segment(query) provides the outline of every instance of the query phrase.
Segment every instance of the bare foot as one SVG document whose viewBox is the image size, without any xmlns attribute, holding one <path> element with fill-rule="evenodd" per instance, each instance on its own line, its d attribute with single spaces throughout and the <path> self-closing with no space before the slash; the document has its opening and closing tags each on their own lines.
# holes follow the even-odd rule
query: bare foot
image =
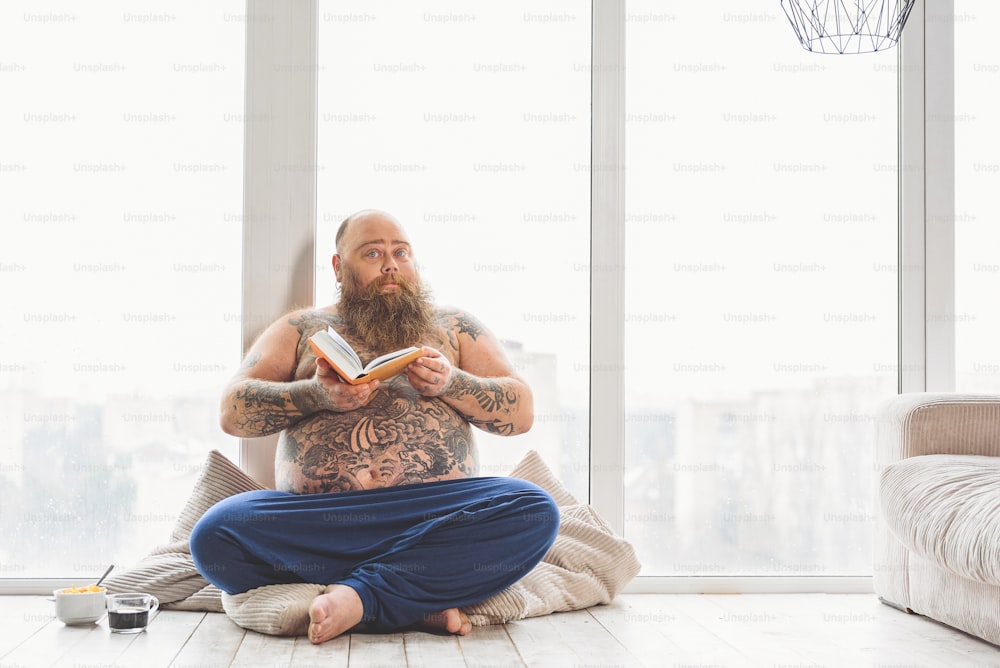
<svg viewBox="0 0 1000 668">
<path fill-rule="evenodd" d="M 335 584 L 327 587 L 323 594 L 316 596 L 311 603 L 309 608 L 310 624 L 308 630 L 309 640 L 314 644 L 319 644 L 340 635 L 357 625 L 363 617 L 363 603 L 354 589 L 345 585 Z"/>
<path fill-rule="evenodd" d="M 460 636 L 468 635 L 472 629 L 472 625 L 466 614 L 457 608 L 451 608 L 441 612 L 432 614 L 425 617 L 417 626 L 422 629 L 447 633 Z"/>
</svg>

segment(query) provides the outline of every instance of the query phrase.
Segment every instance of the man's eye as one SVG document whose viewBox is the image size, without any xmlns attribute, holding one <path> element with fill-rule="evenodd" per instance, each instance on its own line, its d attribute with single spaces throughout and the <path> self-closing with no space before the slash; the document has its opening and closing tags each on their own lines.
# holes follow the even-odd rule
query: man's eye
<svg viewBox="0 0 1000 668">
<path fill-rule="evenodd" d="M 377 250 L 372 250 L 367 253 L 366 252 L 366 257 L 373 258 L 378 257 L 379 253 Z"/>
<path fill-rule="evenodd" d="M 408 252 L 408 251 L 404 249 L 401 249 L 396 251 L 395 255 L 398 257 L 407 257 L 409 253 Z"/>
</svg>

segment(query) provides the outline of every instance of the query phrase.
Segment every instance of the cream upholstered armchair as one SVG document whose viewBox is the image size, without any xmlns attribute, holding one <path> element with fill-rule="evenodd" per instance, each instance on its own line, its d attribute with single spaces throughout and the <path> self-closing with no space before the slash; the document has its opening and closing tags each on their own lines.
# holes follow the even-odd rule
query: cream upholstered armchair
<svg viewBox="0 0 1000 668">
<path fill-rule="evenodd" d="M 1000 645 L 1000 395 L 973 395 L 949 393 L 914 393 L 899 395 L 880 406 L 876 423 L 877 509 L 874 542 L 874 590 L 883 602 L 939 621 Z"/>
</svg>

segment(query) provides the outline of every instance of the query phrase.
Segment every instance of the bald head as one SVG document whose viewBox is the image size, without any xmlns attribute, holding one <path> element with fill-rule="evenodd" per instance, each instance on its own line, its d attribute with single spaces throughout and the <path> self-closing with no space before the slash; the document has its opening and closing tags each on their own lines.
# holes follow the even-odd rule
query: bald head
<svg viewBox="0 0 1000 668">
<path fill-rule="evenodd" d="M 402 227 L 398 220 L 393 216 L 387 212 L 376 209 L 365 209 L 353 213 L 343 220 L 338 229 L 335 239 L 336 249 L 338 253 L 342 253 L 346 250 L 343 246 L 343 239 L 347 234 L 348 230 L 354 223 L 377 219 L 391 222 L 401 229 Z"/>
<path fill-rule="evenodd" d="M 342 222 L 336 236 L 337 249 L 332 259 L 334 269 L 338 282 L 343 282 L 343 271 L 353 271 L 361 286 L 366 286 L 380 276 L 398 274 L 411 279 L 417 275 L 411 244 L 405 231 L 397 219 L 385 211 L 370 209 L 351 214 Z"/>
</svg>

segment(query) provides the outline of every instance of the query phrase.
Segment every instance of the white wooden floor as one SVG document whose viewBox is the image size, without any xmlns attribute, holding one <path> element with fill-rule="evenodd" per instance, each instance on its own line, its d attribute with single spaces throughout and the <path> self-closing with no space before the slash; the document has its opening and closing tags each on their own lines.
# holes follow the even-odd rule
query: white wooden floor
<svg viewBox="0 0 1000 668">
<path fill-rule="evenodd" d="M 276 638 L 242 630 L 221 614 L 161 611 L 144 634 L 125 636 L 109 633 L 106 620 L 87 627 L 67 627 L 53 617 L 53 603 L 40 596 L 0 596 L 0 668 L 31 666 L 106 667 L 111 666 L 212 668 L 217 666 L 326 667 L 476 666 L 483 668 L 518 666 L 598 668 L 759 666 L 768 668 L 795 667 L 1000 667 L 1000 648 L 919 616 L 908 615 L 879 603 L 873 595 L 629 595 L 620 596 L 613 604 L 578 612 L 562 613 L 500 626 L 475 628 L 470 636 L 460 638 L 416 632 L 388 635 L 352 634 L 315 647 L 305 639 Z"/>
</svg>

